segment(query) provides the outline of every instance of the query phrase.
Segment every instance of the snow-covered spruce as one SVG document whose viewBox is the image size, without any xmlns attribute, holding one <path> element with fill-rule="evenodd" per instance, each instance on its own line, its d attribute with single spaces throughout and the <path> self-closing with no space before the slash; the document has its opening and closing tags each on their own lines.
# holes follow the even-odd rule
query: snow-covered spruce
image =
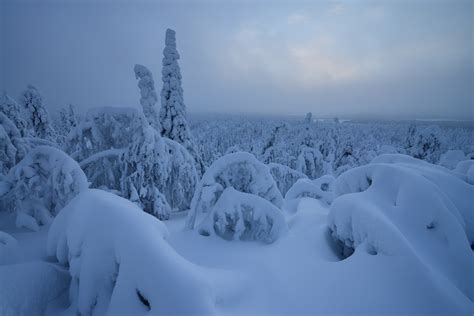
<svg viewBox="0 0 474 316">
<path fill-rule="evenodd" d="M 284 209 L 292 213 L 296 212 L 298 205 L 300 199 L 307 197 L 320 200 L 327 204 L 331 203 L 333 199 L 332 185 L 334 181 L 334 176 L 327 175 L 312 181 L 308 179 L 303 178 L 298 180 L 288 191 L 285 196 Z"/>
<path fill-rule="evenodd" d="M 441 129 L 435 125 L 424 127 L 417 127 L 416 125 L 412 125 L 409 129 L 406 141 L 406 150 L 409 155 L 413 157 L 427 161 L 431 163 L 436 163 L 439 161 L 440 155 L 443 151 L 446 142 L 443 136 Z"/>
<path fill-rule="evenodd" d="M 10 184 L 10 191 L 3 197 L 3 202 L 10 206 L 16 213 L 16 225 L 19 227 L 25 227 L 37 231 L 40 226 L 48 224 L 71 199 L 80 192 L 85 190 L 88 186 L 87 178 L 76 161 L 63 152 L 55 148 L 46 146 L 39 146 L 29 152 L 26 157 L 10 170 L 6 181 Z"/>
<path fill-rule="evenodd" d="M 24 157 L 30 148 L 29 144 L 22 138 L 19 131 L 15 125 L 7 116 L 0 112 L 0 175 L 6 175 L 11 168 Z"/>
<path fill-rule="evenodd" d="M 281 164 L 275 163 L 269 163 L 268 166 L 273 177 L 277 184 L 279 190 L 283 196 L 285 195 L 290 188 L 294 185 L 296 181 L 303 178 L 307 178 L 308 177 L 304 174 L 287 166 Z"/>
<path fill-rule="evenodd" d="M 283 200 L 282 196 L 267 166 L 259 161 L 251 154 L 243 152 L 239 152 L 226 155 L 215 161 L 206 171 L 196 189 L 191 204 L 191 209 L 188 215 L 186 226 L 189 230 L 195 228 L 195 223 L 199 224 L 203 216 L 211 210 L 218 200 L 225 189 L 231 187 L 242 192 L 256 195 L 267 200 L 273 204 L 278 208 L 282 206 Z"/>
<path fill-rule="evenodd" d="M 473 298 L 472 288 L 471 251 L 466 233 L 466 222 L 456 206 L 467 201 L 474 192 L 467 184 L 448 172 L 442 173 L 436 166 L 411 164 L 395 163 L 375 163 L 349 170 L 338 177 L 335 183 L 335 192 L 338 197 L 332 203 L 328 218 L 328 225 L 334 238 L 340 242 L 342 255 L 347 256 L 357 247 L 361 247 L 370 254 L 377 254 L 395 256 L 411 256 L 424 264 L 434 273 L 442 276 L 451 282 L 468 297 Z M 458 191 L 454 196 L 453 191 Z"/>
<path fill-rule="evenodd" d="M 144 115 L 151 126 L 158 131 L 161 132 L 161 125 L 159 121 L 159 115 L 156 106 L 158 99 L 155 89 L 153 77 L 151 71 L 143 65 L 136 64 L 134 67 L 134 71 L 136 79 L 138 79 L 138 86 L 140 90 L 140 103 L 142 107 Z"/>
<path fill-rule="evenodd" d="M 43 98 L 39 91 L 33 85 L 28 85 L 26 90 L 22 93 L 21 102 L 25 116 L 27 128 L 27 132 L 30 136 L 54 142 L 56 137 L 49 114 L 43 102 Z"/>
<path fill-rule="evenodd" d="M 168 218 L 171 210 L 181 211 L 189 209 L 191 201 L 198 179 L 193 159 L 183 146 L 171 140 L 161 137 L 158 131 L 151 127 L 141 112 L 131 108 L 102 108 L 89 112 L 86 118 L 70 136 L 70 142 L 69 149 L 80 163 L 94 188 L 103 188 L 116 193 L 135 202 L 146 211 L 162 219 Z"/>
<path fill-rule="evenodd" d="M 20 105 L 14 100 L 10 97 L 4 92 L 0 96 L 0 112 L 2 113 L 9 119 L 14 123 L 19 132 L 22 137 L 27 136 L 26 125 Z"/>
<path fill-rule="evenodd" d="M 272 243 L 287 231 L 287 225 L 284 217 L 281 211 L 274 205 L 268 201 L 256 195 L 241 192 L 229 187 L 224 190 L 216 204 L 197 228 L 198 231 L 201 235 L 208 236 L 214 233 L 224 239 L 229 240 L 254 241 L 260 241 L 266 243 Z"/>
<path fill-rule="evenodd" d="M 161 92 L 161 107 L 159 116 L 161 127 L 161 135 L 182 144 L 190 153 L 196 161 L 196 168 L 200 176 L 204 173 L 205 169 L 204 163 L 201 158 L 191 135 L 186 116 L 186 110 L 183 97 L 183 90 L 181 84 L 181 78 L 180 68 L 178 64 L 179 54 L 176 48 L 175 30 L 167 29 L 165 40 L 165 47 L 163 52 L 162 69 L 162 76 L 163 86 Z"/>
<path fill-rule="evenodd" d="M 202 269 L 183 259 L 166 241 L 167 230 L 163 223 L 138 209 L 133 203 L 110 193 L 99 190 L 88 190 L 80 194 L 67 205 L 54 220 L 48 235 L 47 254 L 53 256 L 62 264 L 67 264 L 72 278 L 69 291 L 71 310 L 80 315 L 100 315 L 104 314 L 115 315 L 148 315 L 150 311 L 154 315 L 172 315 L 185 314 L 208 315 L 213 314 L 215 298 L 211 287 L 205 280 Z"/>
</svg>

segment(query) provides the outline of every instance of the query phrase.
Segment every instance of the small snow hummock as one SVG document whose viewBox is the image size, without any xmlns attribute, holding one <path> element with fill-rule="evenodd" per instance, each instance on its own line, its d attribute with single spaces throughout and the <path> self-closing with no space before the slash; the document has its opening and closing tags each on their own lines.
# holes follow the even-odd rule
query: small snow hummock
<svg viewBox="0 0 474 316">
<path fill-rule="evenodd" d="M 333 236 L 341 244 L 341 254 L 345 257 L 361 244 L 369 254 L 402 255 L 415 257 L 428 268 L 447 279 L 468 297 L 472 298 L 472 284 L 468 275 L 472 273 L 471 266 L 472 255 L 468 239 L 472 229 L 466 225 L 473 222 L 466 220 L 457 206 L 461 200 L 468 201 L 474 190 L 467 184 L 448 171 L 442 173 L 438 166 L 428 164 L 407 156 L 393 155 L 384 155 L 375 160 L 384 161 L 402 160 L 406 162 L 392 163 L 377 162 L 347 171 L 337 178 L 335 184 L 335 193 L 337 197 L 332 204 L 328 218 L 328 224 Z M 451 185 L 451 193 L 446 187 Z M 452 191 L 458 191 L 454 195 Z"/>
<path fill-rule="evenodd" d="M 12 206 L 17 215 L 16 223 L 18 227 L 25 227 L 36 231 L 39 230 L 39 226 L 49 224 L 54 216 L 76 195 L 80 192 L 88 188 L 88 182 L 84 173 L 76 161 L 63 152 L 55 148 L 46 146 L 38 146 L 29 152 L 26 157 L 11 169 L 7 177 L 7 181 L 10 185 L 10 191 L 6 194 L 5 199 L 7 204 Z"/>
<path fill-rule="evenodd" d="M 256 195 L 267 200 L 279 208 L 283 203 L 283 198 L 267 166 L 256 159 L 252 154 L 243 152 L 238 152 L 223 156 L 214 162 L 206 171 L 196 189 L 191 204 L 191 209 L 188 215 L 186 226 L 189 229 L 193 229 L 198 218 L 209 212 L 216 203 L 225 189 L 231 187 L 242 192 Z"/>
<path fill-rule="evenodd" d="M 455 169 L 458 163 L 467 159 L 467 158 L 463 151 L 459 150 L 448 150 L 448 151 L 441 155 L 439 161 L 439 165 L 443 166 L 449 169 Z"/>
<path fill-rule="evenodd" d="M 227 240 L 260 241 L 267 243 L 271 243 L 278 239 L 281 235 L 287 231 L 287 225 L 284 217 L 281 211 L 274 205 L 268 201 L 256 195 L 240 192 L 231 187 L 229 187 L 224 190 L 216 204 L 197 228 L 198 231 L 201 235 L 208 236 L 214 232 L 219 236 Z"/>
<path fill-rule="evenodd" d="M 208 315 L 213 313 L 215 300 L 211 287 L 204 279 L 204 274 L 199 267 L 185 260 L 166 242 L 167 230 L 163 223 L 152 216 L 142 211 L 133 203 L 108 192 L 90 189 L 80 194 L 67 205 L 54 220 L 48 235 L 47 249 L 48 255 L 55 257 L 62 264 L 68 265 L 71 278 L 69 293 L 71 310 L 82 315 L 120 314 L 127 315 L 168 315 L 187 314 Z"/>
</svg>

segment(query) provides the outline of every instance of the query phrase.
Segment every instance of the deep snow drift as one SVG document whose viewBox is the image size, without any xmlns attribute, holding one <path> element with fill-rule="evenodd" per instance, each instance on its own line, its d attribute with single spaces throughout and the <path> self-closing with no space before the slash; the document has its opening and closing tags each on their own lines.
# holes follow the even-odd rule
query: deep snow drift
<svg viewBox="0 0 474 316">
<path fill-rule="evenodd" d="M 29 233 L 24 229 L 14 228 L 11 216 L 3 214 L 1 219 L 0 254 L 2 258 L 13 258 L 0 263 L 0 309 L 1 313 L 73 315 L 77 312 L 82 314 L 139 315 L 201 314 L 232 315 L 368 314 L 419 314 L 468 315 L 472 310 L 472 252 L 469 246 L 471 213 L 462 208 L 471 200 L 473 187 L 456 172 L 405 156 L 386 155 L 376 158 L 371 164 L 350 170 L 337 178 L 324 177 L 302 185 L 297 183 L 287 193 L 295 209 L 280 208 L 257 194 L 238 192 L 236 183 L 227 187 L 195 228 L 207 230 L 208 234 L 200 234 L 193 230 L 184 230 L 186 217 L 180 214 L 162 222 L 140 210 L 135 204 L 108 192 L 88 189 L 76 196 L 58 215 L 51 226 L 36 233 Z M 236 154 L 228 163 L 218 162 L 219 168 L 211 168 L 206 184 L 229 182 L 229 170 L 251 167 L 248 176 L 257 171 L 246 155 Z M 313 192 L 330 194 L 334 200 L 317 195 L 312 196 Z M 241 221 L 231 221 L 237 213 Z M 245 227 L 259 227 L 250 232 Z M 268 226 L 269 218 L 274 225 Z M 255 209 L 243 207 L 247 204 Z"/>
</svg>

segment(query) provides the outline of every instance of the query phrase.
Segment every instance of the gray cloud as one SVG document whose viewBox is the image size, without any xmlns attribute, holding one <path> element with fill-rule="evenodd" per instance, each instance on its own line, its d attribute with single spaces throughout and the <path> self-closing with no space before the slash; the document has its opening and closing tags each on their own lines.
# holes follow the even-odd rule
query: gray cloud
<svg viewBox="0 0 474 316">
<path fill-rule="evenodd" d="M 471 1 L 301 2 L 249 2 L 184 1 L 94 2 L 69 0 L 60 2 L 20 1 L 3 1 L 1 15 L 3 88 L 16 97 L 28 82 L 38 85 L 52 108 L 74 103 L 85 109 L 96 106 L 111 105 L 137 106 L 139 97 L 133 72 L 134 63 L 145 64 L 153 71 L 158 90 L 161 84 L 160 71 L 165 28 L 176 28 L 187 107 L 189 111 L 250 112 L 299 115 L 310 110 L 318 116 L 365 117 L 371 116 L 386 117 L 473 118 L 473 36 L 472 31 L 473 11 Z"/>
</svg>

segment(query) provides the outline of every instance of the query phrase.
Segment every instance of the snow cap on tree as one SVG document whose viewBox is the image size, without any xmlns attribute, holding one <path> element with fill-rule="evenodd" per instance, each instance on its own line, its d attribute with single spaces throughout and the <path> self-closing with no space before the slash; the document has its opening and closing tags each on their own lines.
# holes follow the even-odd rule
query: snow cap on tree
<svg viewBox="0 0 474 316">
<path fill-rule="evenodd" d="M 140 103 L 142 106 L 143 112 L 147 120 L 152 127 L 161 133 L 161 125 L 159 121 L 158 113 L 156 108 L 156 104 L 158 99 L 155 89 L 153 77 L 151 71 L 143 65 L 136 64 L 134 68 L 135 76 L 139 80 L 138 85 L 141 94 Z"/>
<path fill-rule="evenodd" d="M 196 162 L 196 168 L 200 175 L 204 172 L 205 166 L 200 156 L 192 139 L 186 117 L 186 111 L 183 96 L 183 90 L 181 86 L 181 75 L 179 66 L 177 61 L 180 57 L 176 47 L 175 31 L 167 28 L 165 40 L 165 47 L 163 52 L 164 56 L 162 62 L 162 77 L 163 85 L 161 93 L 161 108 L 160 113 L 161 135 L 182 144 L 190 153 Z"/>
</svg>

